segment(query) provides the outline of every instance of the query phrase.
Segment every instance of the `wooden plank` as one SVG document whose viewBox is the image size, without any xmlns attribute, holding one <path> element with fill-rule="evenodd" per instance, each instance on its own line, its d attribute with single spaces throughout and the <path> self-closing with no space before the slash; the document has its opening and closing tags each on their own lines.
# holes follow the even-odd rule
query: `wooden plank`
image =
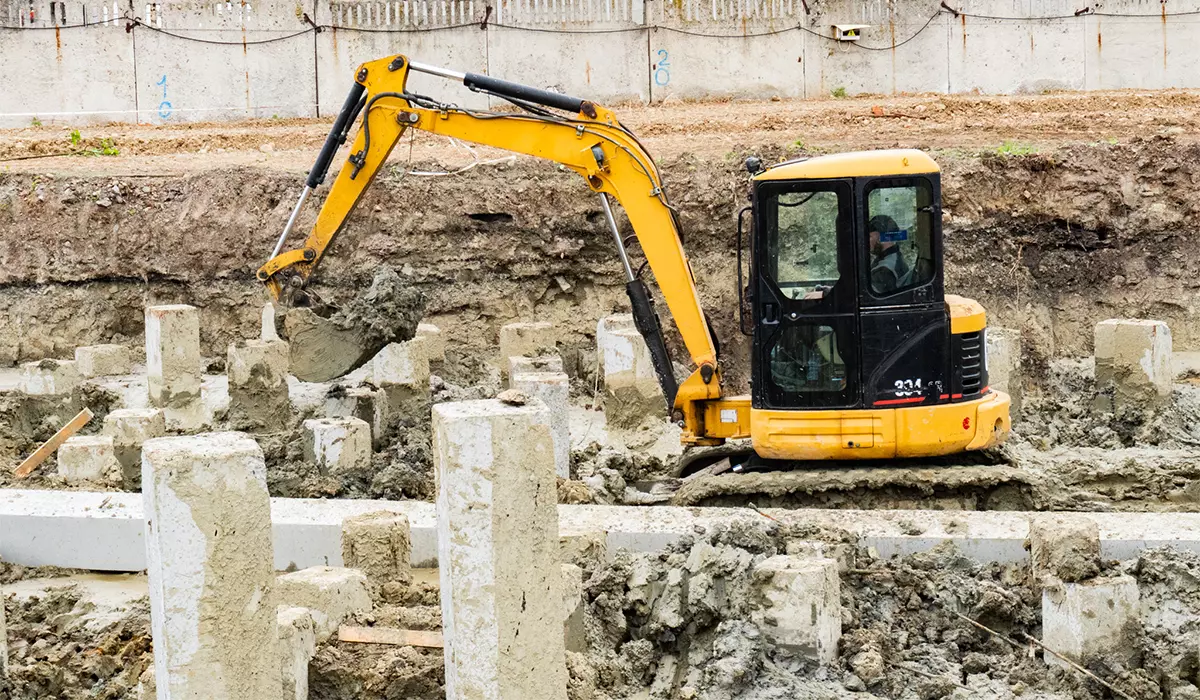
<svg viewBox="0 0 1200 700">
<path fill-rule="evenodd" d="M 93 414 L 88 408 L 84 408 L 70 421 L 65 425 L 17 467 L 13 474 L 16 479 L 23 479 L 30 475 L 37 467 L 66 441 L 83 427 L 93 418 Z"/>
<path fill-rule="evenodd" d="M 430 631 L 342 625 L 338 631 L 339 641 L 345 642 L 438 648 L 443 648 L 443 634 L 439 631 Z"/>
</svg>

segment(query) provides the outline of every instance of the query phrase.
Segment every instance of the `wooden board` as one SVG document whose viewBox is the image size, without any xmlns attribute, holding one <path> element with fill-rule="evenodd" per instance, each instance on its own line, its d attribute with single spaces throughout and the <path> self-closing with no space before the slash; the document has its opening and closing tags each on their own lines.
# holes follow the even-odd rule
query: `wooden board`
<svg viewBox="0 0 1200 700">
<path fill-rule="evenodd" d="M 346 642 L 439 648 L 443 648 L 443 634 L 439 631 L 429 631 L 387 628 L 354 626 L 342 625 L 337 632 L 339 641 Z"/>
<path fill-rule="evenodd" d="M 84 408 L 69 422 L 65 425 L 23 462 L 13 473 L 15 478 L 24 479 L 31 473 L 69 438 L 81 429 L 93 418 L 93 414 L 88 408 Z"/>
</svg>

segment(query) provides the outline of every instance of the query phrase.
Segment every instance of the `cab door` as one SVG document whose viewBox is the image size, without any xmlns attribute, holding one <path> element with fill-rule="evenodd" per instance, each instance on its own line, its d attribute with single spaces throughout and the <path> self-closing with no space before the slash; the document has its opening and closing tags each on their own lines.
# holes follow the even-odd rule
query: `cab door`
<svg viewBox="0 0 1200 700">
<path fill-rule="evenodd" d="M 943 289 L 940 185 L 936 175 L 861 179 L 858 184 L 860 226 L 857 247 L 864 407 L 894 408 L 935 403 L 949 398 L 950 388 L 948 361 L 949 329 Z"/>
<path fill-rule="evenodd" d="M 763 409 L 855 408 L 861 401 L 860 358 L 858 344 L 858 297 L 856 285 L 854 186 L 853 180 L 760 181 L 754 190 L 756 214 L 752 276 L 754 328 L 753 332 L 752 407 Z"/>
</svg>

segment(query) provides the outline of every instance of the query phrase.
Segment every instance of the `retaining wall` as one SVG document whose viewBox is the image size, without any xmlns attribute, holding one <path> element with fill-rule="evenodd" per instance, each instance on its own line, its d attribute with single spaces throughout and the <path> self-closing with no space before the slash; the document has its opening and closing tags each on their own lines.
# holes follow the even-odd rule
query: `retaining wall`
<svg viewBox="0 0 1200 700">
<path fill-rule="evenodd" d="M 1096 9 L 1086 0 L 955 0 L 947 12 L 934 0 L 350 0 L 245 0 L 241 3 L 194 0 L 161 3 L 0 0 L 0 126 L 24 126 L 34 120 L 79 122 L 134 121 L 153 123 L 251 117 L 330 116 L 341 104 L 358 62 L 402 52 L 422 62 L 543 86 L 608 103 L 715 98 L 824 97 L 832 93 L 966 92 L 1009 93 L 1072 89 L 1200 87 L 1200 0 L 1113 0 Z M 409 88 L 474 107 L 487 106 L 489 99 L 434 77 L 417 75 Z M 863 24 L 858 43 L 831 39 L 834 25 Z"/>
</svg>

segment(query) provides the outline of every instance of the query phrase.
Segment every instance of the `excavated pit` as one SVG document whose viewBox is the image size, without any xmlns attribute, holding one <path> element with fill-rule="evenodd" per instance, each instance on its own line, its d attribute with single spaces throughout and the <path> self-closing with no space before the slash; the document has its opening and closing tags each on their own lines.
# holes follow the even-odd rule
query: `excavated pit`
<svg viewBox="0 0 1200 700">
<path fill-rule="evenodd" d="M 1177 353 L 1200 345 L 1190 322 L 1200 268 L 1186 225 L 1200 210 L 1191 182 L 1200 181 L 1200 146 L 1160 136 L 1119 143 L 1069 144 L 1025 155 L 933 149 L 943 171 L 947 290 L 976 298 L 988 309 L 990 325 L 1021 331 L 1029 395 L 1009 445 L 980 464 L 967 459 L 954 477 L 930 484 L 913 468 L 942 464 L 885 465 L 908 472 L 886 482 L 880 469 L 733 475 L 685 486 L 673 501 L 687 505 L 1008 509 L 1191 509 L 1196 501 L 1188 487 L 1199 473 L 1196 391 L 1179 384 L 1170 410 L 1148 415 L 1095 414 L 1088 404 L 1088 369 L 1054 369 L 1055 358 L 1089 355 L 1093 324 L 1107 317 L 1152 317 L 1170 323 Z M 228 343 L 257 335 L 265 293 L 252 276 L 290 210 L 293 173 L 243 167 L 163 177 L 0 175 L 0 363 L 70 356 L 76 346 L 112 342 L 140 345 L 145 305 L 186 301 L 201 308 L 201 349 L 218 372 Z M 499 326 L 518 319 L 554 322 L 578 405 L 595 405 L 595 319 L 627 307 L 620 271 L 599 206 L 574 175 L 532 160 L 477 168 L 449 178 L 417 178 L 395 170 L 380 176 L 323 262 L 315 289 L 322 298 L 344 303 L 368 290 L 380 265 L 398 270 L 406 295 L 400 325 L 414 326 L 421 301 L 428 300 L 424 320 L 440 325 L 451 346 L 433 401 L 492 396 L 500 389 L 495 341 Z M 726 380 L 732 393 L 746 389 L 746 339 L 737 329 L 733 214 L 745 195 L 745 178 L 737 151 L 718 157 L 678 153 L 660 164 L 680 218 L 702 301 L 722 344 Z M 302 463 L 296 430 L 264 439 L 275 495 L 320 497 L 431 498 L 427 419 L 415 417 L 390 426 L 390 439 L 367 471 L 333 479 Z M 70 408 L 9 394 L 1 402 L 0 458 L 12 464 L 62 425 Z M 585 445 L 576 445 L 573 475 L 601 479 L 618 503 L 625 488 L 648 490 L 647 481 L 671 480 L 670 459 L 650 458 L 636 445 L 598 466 Z M 90 405 L 100 421 L 113 397 L 92 386 L 70 405 Z M 685 355 L 668 317 L 663 316 L 674 356 Z M 1121 458 L 1081 457 L 1090 449 L 1123 450 Z M 781 157 L 780 148 L 762 144 L 741 151 Z M 303 213 L 298 230 L 312 223 L 315 207 Z M 59 487 L 51 478 L 29 485 Z"/>
<path fill-rule="evenodd" d="M 1200 270 L 1189 225 L 1200 217 L 1200 145 L 1160 134 L 1108 143 L 1086 113 L 1072 114 L 1080 99 L 1045 97 L 1035 119 L 1023 107 L 972 98 L 934 98 L 918 104 L 952 117 L 946 136 L 906 135 L 896 119 L 880 120 L 834 146 L 927 146 L 943 168 L 947 290 L 977 299 L 988 309 L 990 325 L 1021 330 L 1029 388 L 1009 446 L 931 486 L 944 464 L 888 465 L 893 473 L 853 466 L 840 472 L 730 475 L 723 484 L 693 482 L 661 497 L 655 485 L 679 486 L 669 453 L 654 450 L 668 428 L 659 420 L 614 444 L 579 444 L 559 500 L 807 507 L 1197 511 L 1200 507 L 1200 387 L 1180 382 L 1166 410 L 1112 415 L 1090 409 L 1090 368 L 1062 359 L 1089 356 L 1094 323 L 1108 317 L 1149 317 L 1170 323 L 1177 352 L 1200 349 L 1192 319 Z M 584 562 L 587 649 L 568 656 L 572 697 L 675 698 L 886 697 L 1105 698 L 1110 692 L 961 622 L 957 611 L 1009 635 L 1041 635 L 1038 588 L 1019 567 L 969 562 L 949 548 L 886 562 L 838 532 L 789 532 L 765 523 L 704 533 L 656 554 L 617 553 L 610 563 Z M 214 162 L 177 171 L 102 163 L 0 172 L 0 365 L 72 355 L 74 347 L 108 342 L 140 346 L 146 305 L 180 302 L 200 306 L 202 351 L 219 374 L 228 343 L 258 336 L 264 293 L 254 278 L 295 200 L 298 169 Z M 321 266 L 319 293 L 342 302 L 368 288 L 379 265 L 395 267 L 429 303 L 424 320 L 437 324 L 452 345 L 432 387 L 432 401 L 491 397 L 501 388 L 495 344 L 499 325 L 516 320 L 550 320 L 556 325 L 577 412 L 596 405 L 595 320 L 627 306 L 620 270 L 598 205 L 577 176 L 522 159 L 441 178 L 414 178 L 399 162 L 378 178 Z M 677 125 L 659 123 L 641 132 L 662 141 L 660 167 L 681 220 L 702 300 L 722 343 L 726 379 L 734 392 L 745 390 L 747 341 L 738 331 L 734 215 L 746 200 L 742 156 L 793 157 L 810 123 L 765 118 L 704 150 Z M 12 671 L 0 684 L 0 698 L 133 698 L 152 657 L 145 600 L 111 611 L 73 587 L 31 598 L 6 597 Z M 851 546 L 856 563 L 841 574 L 844 636 L 837 662 L 824 670 L 766 647 L 749 616 L 749 562 L 783 551 L 796 538 Z M 1122 566 L 1139 579 L 1146 627 L 1131 639 L 1137 663 L 1091 669 L 1137 700 L 1200 697 L 1195 681 L 1200 562 L 1188 554 L 1155 549 Z M 433 481 L 428 421 L 408 416 L 393 425 L 369 467 L 334 479 L 304 462 L 297 429 L 261 437 L 273 495 L 432 499 Z M 441 651 L 333 643 L 320 646 L 310 668 L 313 698 L 443 698 Z M 84 404 L 97 414 L 92 433 L 117 395 L 87 384 L 65 404 L 0 392 L 0 487 L 68 488 L 46 472 L 17 484 L 10 469 Z M 128 149 L 154 157 L 216 144 L 254 151 L 262 138 L 208 127 Z M 434 630 L 441 624 L 436 590 L 416 588 L 402 604 L 375 610 L 371 622 Z M 1068 141 L 1020 156 L 987 140 L 999 121 L 1037 120 L 1039 133 L 1069 133 Z M 1194 95 L 1172 95 L 1140 105 L 1137 119 L 1160 126 L 1187 121 L 1156 110 L 1195 107 Z M 851 103 L 820 128 L 841 132 L 872 122 Z M 288 125 L 276 137 L 314 150 L 323 132 Z M 67 574 L 0 566 L 0 581 Z M 310 226 L 316 209 L 306 211 L 296 230 Z M 668 331 L 672 351 L 681 358 L 678 336 Z"/>
</svg>

